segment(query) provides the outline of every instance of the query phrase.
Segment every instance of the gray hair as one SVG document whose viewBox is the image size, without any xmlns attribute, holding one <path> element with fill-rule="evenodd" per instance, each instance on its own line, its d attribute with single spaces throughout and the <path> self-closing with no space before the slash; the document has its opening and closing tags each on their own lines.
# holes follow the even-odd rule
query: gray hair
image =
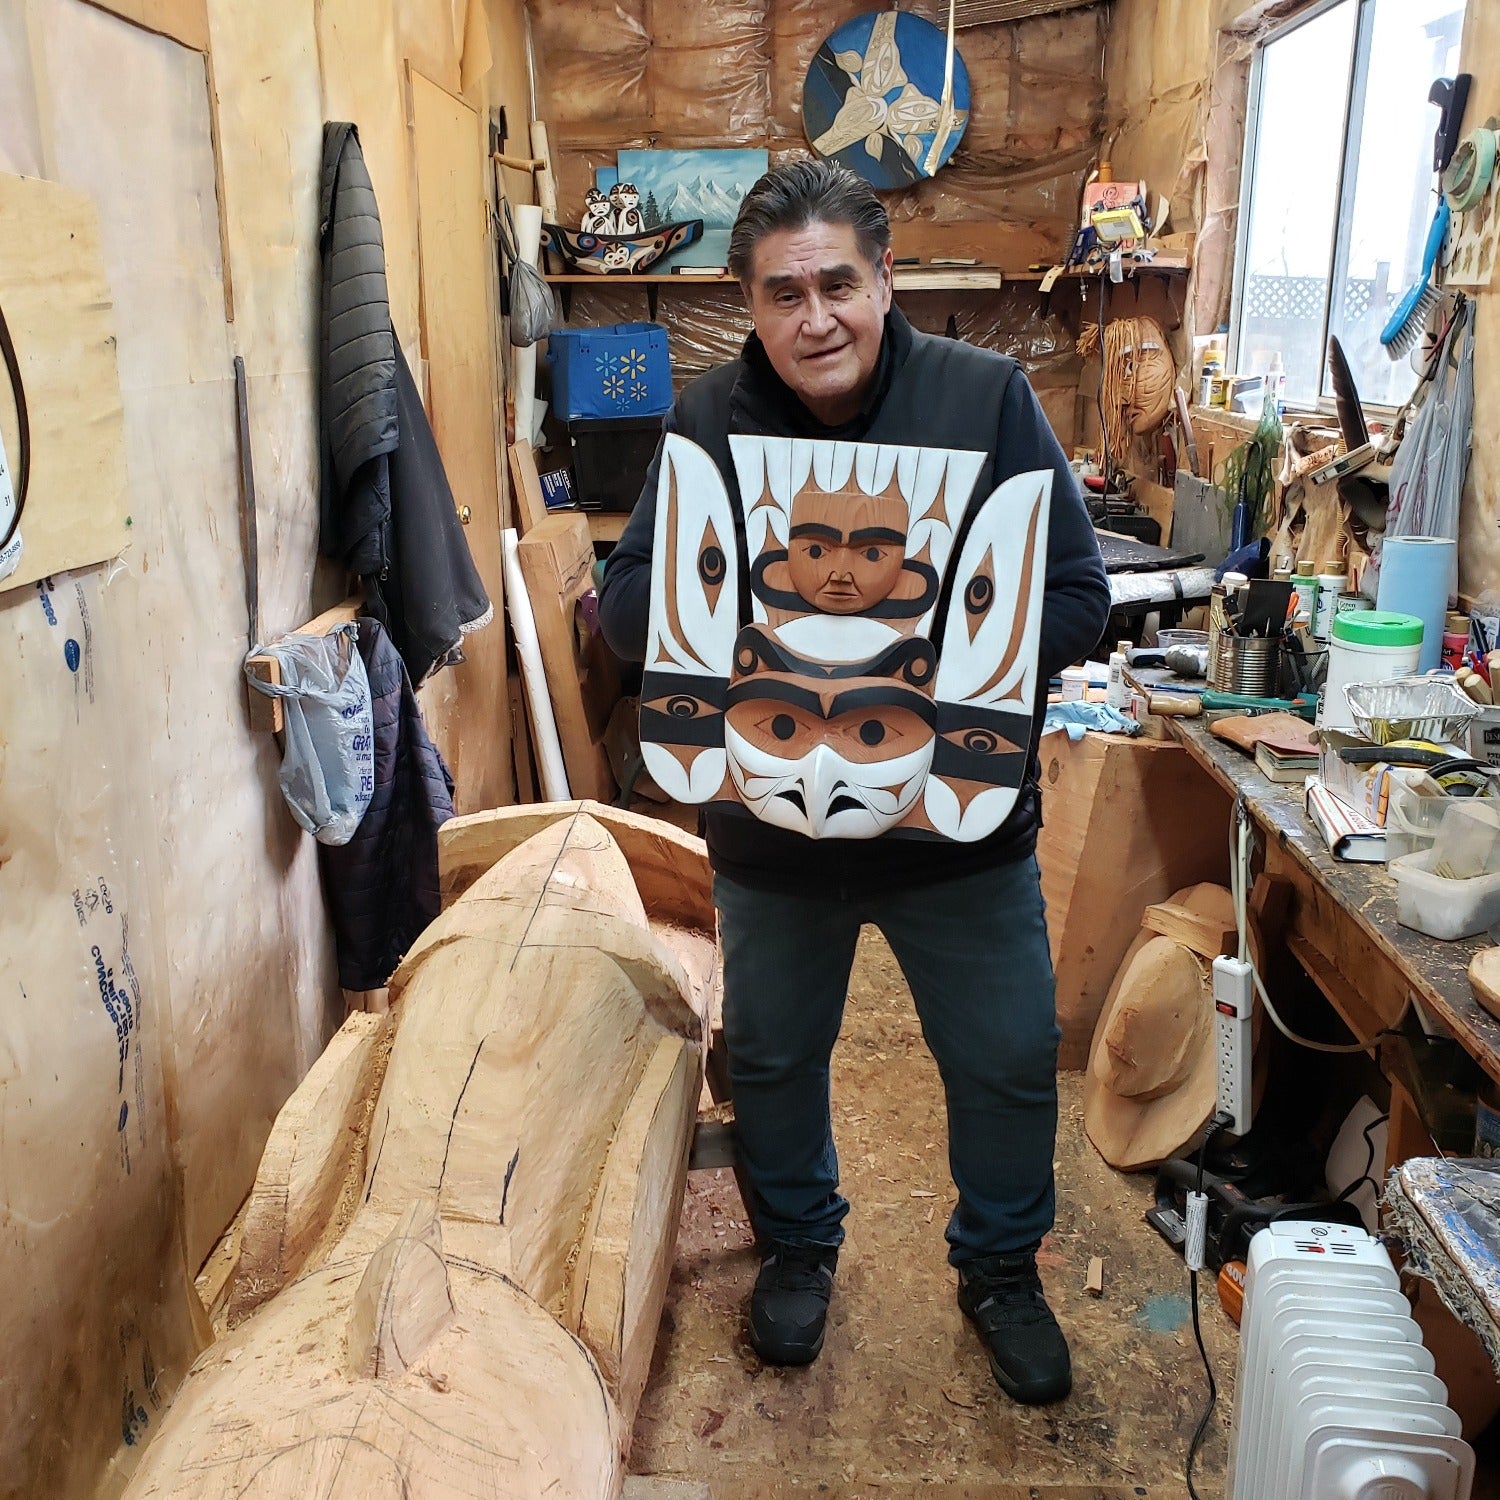
<svg viewBox="0 0 1500 1500">
<path fill-rule="evenodd" d="M 763 236 L 776 231 L 802 229 L 816 222 L 846 225 L 853 229 L 861 254 L 874 267 L 892 243 L 888 213 L 867 182 L 848 169 L 822 158 L 790 162 L 773 168 L 758 180 L 744 198 L 731 233 L 728 255 L 729 269 L 743 285 L 750 281 L 755 246 Z"/>
</svg>

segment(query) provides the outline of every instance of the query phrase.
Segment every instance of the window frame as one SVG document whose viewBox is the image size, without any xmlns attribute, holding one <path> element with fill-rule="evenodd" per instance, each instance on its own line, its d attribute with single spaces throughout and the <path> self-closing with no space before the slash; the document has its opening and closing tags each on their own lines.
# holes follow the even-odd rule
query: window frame
<svg viewBox="0 0 1500 1500">
<path fill-rule="evenodd" d="M 1257 40 L 1252 54 L 1246 110 L 1246 131 L 1241 166 L 1227 350 L 1231 369 L 1238 367 L 1247 268 L 1249 231 L 1255 183 L 1261 113 L 1262 80 L 1266 48 L 1326 13 L 1350 2 L 1357 6 L 1349 69 L 1338 182 L 1334 242 L 1319 347 L 1322 352 L 1318 375 L 1318 394 L 1311 406 L 1297 405 L 1288 409 L 1327 417 L 1337 412 L 1334 396 L 1323 394 L 1328 381 L 1327 350 L 1336 292 L 1346 277 L 1350 250 L 1345 226 L 1351 217 L 1357 177 L 1358 133 L 1353 124 L 1363 118 L 1375 17 L 1375 0 L 1316 0 L 1310 5 Z M 1361 401 L 1362 408 L 1379 416 L 1393 416 L 1402 408 L 1371 401 Z"/>
</svg>

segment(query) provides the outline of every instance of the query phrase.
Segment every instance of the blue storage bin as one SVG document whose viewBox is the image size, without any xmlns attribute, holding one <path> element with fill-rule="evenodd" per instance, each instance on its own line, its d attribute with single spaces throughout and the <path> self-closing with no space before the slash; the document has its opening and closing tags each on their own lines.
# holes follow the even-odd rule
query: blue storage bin
<svg viewBox="0 0 1500 1500">
<path fill-rule="evenodd" d="M 557 330 L 550 334 L 547 356 L 552 368 L 554 412 L 564 420 L 654 416 L 666 412 L 673 400 L 666 328 L 656 323 L 629 323 L 608 326 Z"/>
</svg>

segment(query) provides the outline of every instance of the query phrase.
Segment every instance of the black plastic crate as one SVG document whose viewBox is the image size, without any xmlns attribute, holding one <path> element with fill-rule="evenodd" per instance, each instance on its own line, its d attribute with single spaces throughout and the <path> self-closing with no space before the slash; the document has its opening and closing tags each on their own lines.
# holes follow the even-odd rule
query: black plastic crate
<svg viewBox="0 0 1500 1500">
<path fill-rule="evenodd" d="M 639 498 L 662 432 L 663 415 L 647 418 L 591 419 L 563 423 L 570 440 L 576 497 L 581 508 L 617 512 L 631 512 Z"/>
</svg>

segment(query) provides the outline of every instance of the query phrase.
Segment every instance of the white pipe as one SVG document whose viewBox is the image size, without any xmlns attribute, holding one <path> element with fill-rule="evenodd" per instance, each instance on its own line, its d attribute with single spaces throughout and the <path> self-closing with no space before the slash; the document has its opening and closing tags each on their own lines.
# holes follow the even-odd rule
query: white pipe
<svg viewBox="0 0 1500 1500">
<path fill-rule="evenodd" d="M 570 794 L 559 737 L 536 632 L 535 621 L 519 562 L 517 531 L 513 527 L 502 530 L 503 565 L 506 601 L 529 707 L 533 734 L 533 748 L 545 799 L 550 802 L 569 801 Z"/>
</svg>

